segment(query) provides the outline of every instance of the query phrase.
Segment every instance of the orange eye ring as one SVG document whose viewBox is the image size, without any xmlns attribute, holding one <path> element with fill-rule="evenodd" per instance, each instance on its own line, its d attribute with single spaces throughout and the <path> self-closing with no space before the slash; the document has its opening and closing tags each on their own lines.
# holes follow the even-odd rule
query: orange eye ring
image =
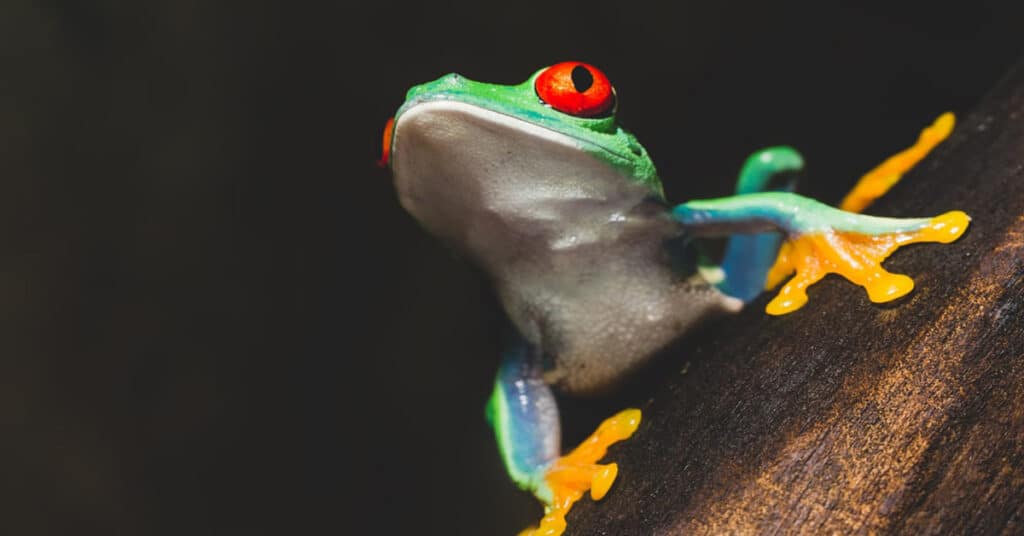
<svg viewBox="0 0 1024 536">
<path fill-rule="evenodd" d="M 575 116 L 589 118 L 601 116 L 607 113 L 613 108 L 615 100 L 614 91 L 610 82 L 603 72 L 593 66 L 580 62 L 562 62 L 548 68 L 539 75 L 535 82 L 535 89 L 540 99 L 558 111 Z"/>
</svg>

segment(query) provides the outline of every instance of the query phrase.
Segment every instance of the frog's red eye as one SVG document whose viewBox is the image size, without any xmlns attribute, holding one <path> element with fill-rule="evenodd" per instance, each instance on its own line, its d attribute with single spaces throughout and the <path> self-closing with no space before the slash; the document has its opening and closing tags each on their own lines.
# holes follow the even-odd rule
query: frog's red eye
<svg viewBox="0 0 1024 536">
<path fill-rule="evenodd" d="M 561 112 L 580 117 L 594 117 L 604 115 L 613 108 L 615 97 L 611 84 L 606 76 L 597 68 L 581 62 L 564 62 L 549 67 L 536 78 L 535 89 L 542 101 Z"/>
</svg>

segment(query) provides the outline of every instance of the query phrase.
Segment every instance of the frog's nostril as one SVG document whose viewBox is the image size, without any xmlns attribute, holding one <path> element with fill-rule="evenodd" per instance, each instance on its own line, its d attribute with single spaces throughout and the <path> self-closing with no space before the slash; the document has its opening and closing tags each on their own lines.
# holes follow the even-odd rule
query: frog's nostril
<svg viewBox="0 0 1024 536">
<path fill-rule="evenodd" d="M 460 88 L 466 83 L 467 79 L 463 76 L 457 73 L 449 73 L 438 79 L 436 83 L 445 88 Z"/>
</svg>

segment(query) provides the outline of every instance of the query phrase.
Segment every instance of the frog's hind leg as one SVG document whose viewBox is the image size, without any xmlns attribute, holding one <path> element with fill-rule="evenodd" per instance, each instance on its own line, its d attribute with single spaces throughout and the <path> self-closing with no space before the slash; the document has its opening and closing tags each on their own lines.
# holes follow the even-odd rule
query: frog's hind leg
<svg viewBox="0 0 1024 536">
<path fill-rule="evenodd" d="M 721 265 L 722 273 L 717 285 L 722 292 L 745 302 L 751 301 L 764 291 L 766 277 L 776 258 L 783 238 L 779 232 L 768 232 L 734 235 L 729 239 Z M 748 157 L 741 170 L 736 187 L 736 194 L 741 195 L 769 191 L 791 192 L 795 189 L 796 175 L 803 167 L 803 158 L 795 149 L 783 146 L 761 149 Z"/>
<path fill-rule="evenodd" d="M 773 288 L 794 271 L 799 273 L 768 308 L 771 313 L 780 314 L 794 310 L 807 300 L 802 290 L 830 271 L 841 273 L 856 281 L 854 274 L 871 272 L 876 282 L 870 286 L 861 282 L 871 293 L 872 300 L 894 299 L 908 292 L 913 284 L 904 276 L 896 276 L 882 270 L 878 264 L 898 246 L 913 241 L 938 240 L 938 235 L 925 230 L 910 232 L 895 224 L 890 232 L 875 228 L 876 234 L 862 234 L 855 230 L 825 235 L 813 232 L 801 237 L 794 236 L 801 230 L 787 229 L 791 240 L 781 245 L 782 235 L 775 233 L 752 233 L 736 235 L 730 239 L 722 265 L 721 281 L 715 282 L 724 293 L 749 302 L 767 288 Z M 893 187 L 903 176 L 951 133 L 955 120 L 953 114 L 945 113 L 921 133 L 915 144 L 891 157 L 863 176 L 840 204 L 840 210 L 856 213 L 863 210 Z M 786 147 L 776 147 L 757 152 L 748 159 L 741 173 L 736 192 L 740 196 L 765 192 L 791 192 L 795 181 L 779 181 L 773 179 L 784 172 L 798 171 L 802 166 L 802 160 L 794 150 Z M 820 270 L 811 270 L 805 261 L 810 251 L 821 251 L 825 249 L 835 250 L 846 268 L 830 269 L 835 264 L 827 260 Z M 729 212 L 729 219 L 761 220 L 769 208 L 755 203 L 741 204 Z M 962 212 L 950 217 L 947 229 L 965 229 L 968 219 Z M 859 257 L 851 257 L 845 252 L 859 250 Z M 828 238 L 833 244 L 827 248 L 821 238 Z M 816 206 L 803 208 L 825 214 Z M 773 208 L 784 212 L 790 208 L 780 205 Z M 951 241 L 950 236 L 943 236 L 941 241 Z M 782 299 L 782 295 L 789 295 L 791 299 Z M 855 269 L 851 266 L 858 263 L 860 267 Z"/>
<path fill-rule="evenodd" d="M 634 409 L 625 410 L 603 422 L 594 433 L 569 454 L 560 457 L 560 421 L 555 399 L 543 376 L 542 352 L 516 334 L 514 340 L 504 355 L 487 408 L 487 417 L 494 430 L 503 461 L 510 476 L 519 487 L 535 494 L 545 505 L 545 515 L 537 528 L 523 531 L 520 536 L 558 536 L 565 530 L 565 517 L 575 502 L 588 490 L 595 501 L 603 498 L 616 478 L 618 469 L 616 463 L 598 464 L 610 445 L 629 437 L 639 425 L 641 411 Z"/>
<path fill-rule="evenodd" d="M 780 192 L 765 192 L 719 199 L 691 201 L 673 208 L 673 215 L 695 235 L 716 235 L 778 229 L 787 233 L 787 241 L 780 250 L 778 260 L 769 273 L 767 284 L 772 287 L 791 274 L 795 273 L 765 310 L 770 314 L 784 314 L 800 308 L 807 301 L 806 288 L 829 273 L 836 273 L 865 288 L 872 302 L 886 302 L 906 295 L 914 286 L 908 276 L 890 273 L 881 267 L 881 262 L 899 247 L 916 242 L 953 242 L 966 230 L 970 218 L 962 211 L 951 211 L 932 218 L 901 219 L 875 217 L 846 212 L 792 193 Z"/>
</svg>

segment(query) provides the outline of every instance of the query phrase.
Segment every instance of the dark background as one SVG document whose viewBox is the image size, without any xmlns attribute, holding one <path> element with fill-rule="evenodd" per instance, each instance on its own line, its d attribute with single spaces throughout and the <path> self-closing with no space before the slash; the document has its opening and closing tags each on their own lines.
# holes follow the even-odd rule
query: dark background
<svg viewBox="0 0 1024 536">
<path fill-rule="evenodd" d="M 914 140 L 919 130 L 945 109 L 966 113 L 1023 51 L 1024 3 L 981 2 L 948 7 L 880 2 L 802 5 L 767 2 L 564 3 L 543 5 L 437 2 L 302 6 L 284 2 L 146 2 L 5 0 L 0 6 L 0 471 L 0 532 L 7 534 L 511 534 L 537 519 L 541 508 L 506 479 L 482 413 L 496 361 L 496 309 L 480 277 L 428 238 L 396 204 L 387 172 L 375 168 L 381 128 L 410 86 L 455 70 L 476 80 L 515 83 L 549 63 L 578 58 L 602 67 L 619 90 L 620 118 L 652 152 L 671 200 L 727 194 L 744 155 L 759 147 L 783 142 L 798 146 L 810 162 L 803 192 L 834 203 L 860 173 Z M 611 404 L 565 403 L 575 437 L 607 409 L 637 398 L 629 393 Z"/>
</svg>

